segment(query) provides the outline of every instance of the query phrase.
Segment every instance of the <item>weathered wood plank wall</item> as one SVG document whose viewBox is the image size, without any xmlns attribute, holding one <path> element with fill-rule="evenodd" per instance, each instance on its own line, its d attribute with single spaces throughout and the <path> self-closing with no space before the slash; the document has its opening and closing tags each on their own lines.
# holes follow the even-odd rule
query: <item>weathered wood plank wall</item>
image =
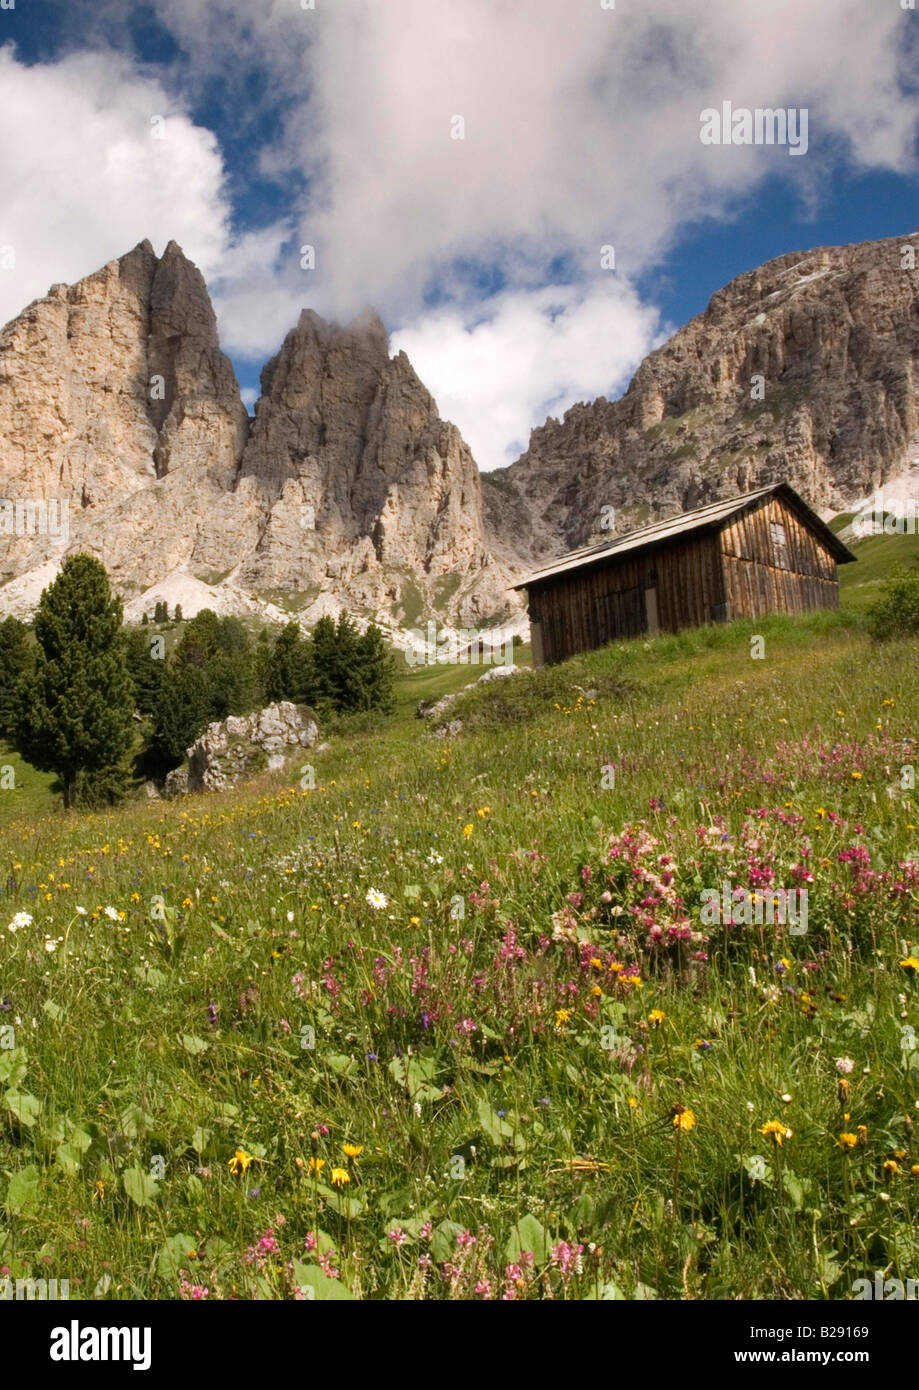
<svg viewBox="0 0 919 1390">
<path fill-rule="evenodd" d="M 801 612 L 839 606 L 835 559 L 797 513 L 780 498 L 770 498 L 726 524 L 719 533 L 699 531 L 579 569 L 570 570 L 533 586 L 528 595 L 532 623 L 538 624 L 542 661 L 553 662 L 647 630 L 647 589 L 655 589 L 659 629 L 668 632 L 728 617 L 757 617 L 773 611 Z M 771 527 L 784 527 L 784 548 Z"/>
</svg>

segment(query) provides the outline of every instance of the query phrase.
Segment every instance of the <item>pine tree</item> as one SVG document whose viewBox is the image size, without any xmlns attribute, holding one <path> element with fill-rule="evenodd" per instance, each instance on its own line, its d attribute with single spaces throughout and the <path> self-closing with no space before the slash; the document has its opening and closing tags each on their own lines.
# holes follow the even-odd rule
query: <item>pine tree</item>
<svg viewBox="0 0 919 1390">
<path fill-rule="evenodd" d="M 336 643 L 334 669 L 335 696 L 337 709 L 349 712 L 365 707 L 362 702 L 361 689 L 362 681 L 361 677 L 360 632 L 346 613 L 341 612 L 335 632 Z"/>
<path fill-rule="evenodd" d="M 135 694 L 135 707 L 141 713 L 153 716 L 159 707 L 165 673 L 164 637 L 157 635 L 148 635 L 139 628 L 132 628 L 126 633 L 126 656 Z"/>
<path fill-rule="evenodd" d="M 387 647 L 382 633 L 376 625 L 372 623 L 357 641 L 358 671 L 358 707 L 367 710 L 378 710 L 382 713 L 391 713 L 394 706 L 394 673 L 395 665 L 392 653 Z"/>
<path fill-rule="evenodd" d="M 181 605 L 176 604 L 174 614 L 174 619 L 176 623 L 183 621 L 183 617 Z"/>
<path fill-rule="evenodd" d="M 299 625 L 296 621 L 290 621 L 277 637 L 267 668 L 264 688 L 266 697 L 271 702 L 281 700 L 302 701 L 304 696 L 303 682 L 304 644 L 301 637 Z"/>
<path fill-rule="evenodd" d="M 177 665 L 171 661 L 167 668 L 155 717 L 154 734 L 150 750 L 153 764 L 161 772 L 178 765 L 187 751 L 211 721 L 207 690 L 197 669 L 191 665 Z"/>
<path fill-rule="evenodd" d="M 54 582 L 42 594 L 33 624 L 38 647 L 34 674 L 23 678 L 16 690 L 21 703 L 14 733 L 15 746 L 36 769 L 55 773 L 61 783 L 65 808 L 88 796 L 94 784 L 112 801 L 127 785 L 126 760 L 133 742 L 134 691 L 126 662 L 121 600 L 112 595 L 105 567 L 88 555 L 68 556 Z"/>
<path fill-rule="evenodd" d="M 327 707 L 338 709 L 338 647 L 335 623 L 328 615 L 318 620 L 313 630 L 309 646 L 309 660 L 311 672 L 310 703 L 320 708 Z"/>
<path fill-rule="evenodd" d="M 180 762 L 185 752 L 211 722 L 222 720 L 229 715 L 248 713 L 258 703 L 258 687 L 248 634 L 240 621 L 234 617 L 219 618 L 212 610 L 204 609 L 186 624 L 181 640 L 167 663 L 155 716 L 154 731 L 150 752 L 152 761 L 163 770 Z"/>
<path fill-rule="evenodd" d="M 14 727 L 18 701 L 17 686 L 20 681 L 34 666 L 34 652 L 30 644 L 26 625 L 12 617 L 7 617 L 0 625 L 0 735 L 9 736 Z"/>
</svg>

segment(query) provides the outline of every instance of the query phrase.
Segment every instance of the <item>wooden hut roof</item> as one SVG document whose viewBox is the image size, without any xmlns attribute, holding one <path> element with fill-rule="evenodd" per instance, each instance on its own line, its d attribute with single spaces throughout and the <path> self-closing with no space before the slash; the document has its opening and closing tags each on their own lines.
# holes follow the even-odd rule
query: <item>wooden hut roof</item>
<svg viewBox="0 0 919 1390">
<path fill-rule="evenodd" d="M 571 552 L 552 564 L 535 571 L 526 579 L 511 587 L 516 590 L 526 588 L 537 582 L 562 573 L 599 563 L 624 553 L 666 542 L 680 535 L 702 529 L 719 530 L 724 523 L 769 496 L 780 496 L 801 515 L 803 520 L 821 539 L 838 563 L 847 563 L 857 559 L 830 528 L 786 482 L 705 506 L 596 545 Z"/>
</svg>

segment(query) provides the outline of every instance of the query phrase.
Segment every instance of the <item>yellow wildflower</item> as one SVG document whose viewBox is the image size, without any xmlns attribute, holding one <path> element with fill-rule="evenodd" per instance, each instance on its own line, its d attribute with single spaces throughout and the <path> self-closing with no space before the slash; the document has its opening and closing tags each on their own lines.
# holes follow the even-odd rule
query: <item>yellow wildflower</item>
<svg viewBox="0 0 919 1390">
<path fill-rule="evenodd" d="M 773 1120 L 766 1123 L 759 1131 L 764 1137 L 772 1137 L 777 1146 L 781 1146 L 784 1140 L 792 1136 L 792 1131 L 779 1121 Z"/>
</svg>

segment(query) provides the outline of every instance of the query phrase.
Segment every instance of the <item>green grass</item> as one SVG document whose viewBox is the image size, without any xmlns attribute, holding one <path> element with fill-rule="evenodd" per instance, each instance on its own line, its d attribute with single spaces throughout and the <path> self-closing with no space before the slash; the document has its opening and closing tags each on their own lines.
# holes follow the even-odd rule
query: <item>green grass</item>
<svg viewBox="0 0 919 1390">
<path fill-rule="evenodd" d="M 205 1286 L 211 1298 L 289 1298 L 306 1285 L 320 1298 L 673 1298 L 847 1299 L 858 1277 L 914 1277 L 919 1257 L 919 1064 L 916 974 L 899 963 L 917 952 L 919 821 L 909 778 L 919 713 L 919 643 L 874 645 L 854 612 L 723 625 L 623 644 L 461 695 L 462 735 L 433 740 L 414 704 L 468 683 L 476 668 L 420 668 L 399 677 L 396 715 L 339 735 L 315 759 L 315 789 L 273 773 L 234 793 L 66 817 L 52 807 L 45 780 L 22 770 L 22 802 L 4 802 L 0 982 L 0 1263 L 15 1277 L 69 1278 L 72 1296 L 159 1300 Z M 807 934 L 776 926 L 707 926 L 701 915 L 704 888 L 792 883 L 810 874 Z M 792 1130 L 780 1147 L 768 1132 L 771 1121 Z M 765 638 L 764 659 L 751 658 L 751 635 Z M 691 1128 L 673 1125 L 677 1106 L 691 1111 Z M 35 920 L 10 933 L 15 911 Z"/>
<path fill-rule="evenodd" d="M 879 587 L 897 566 L 912 564 L 919 559 L 919 534 L 876 535 L 851 543 L 849 547 L 857 558 L 857 562 L 839 566 L 840 590 L 840 603 L 850 610 L 864 612 L 879 596 Z"/>
</svg>

